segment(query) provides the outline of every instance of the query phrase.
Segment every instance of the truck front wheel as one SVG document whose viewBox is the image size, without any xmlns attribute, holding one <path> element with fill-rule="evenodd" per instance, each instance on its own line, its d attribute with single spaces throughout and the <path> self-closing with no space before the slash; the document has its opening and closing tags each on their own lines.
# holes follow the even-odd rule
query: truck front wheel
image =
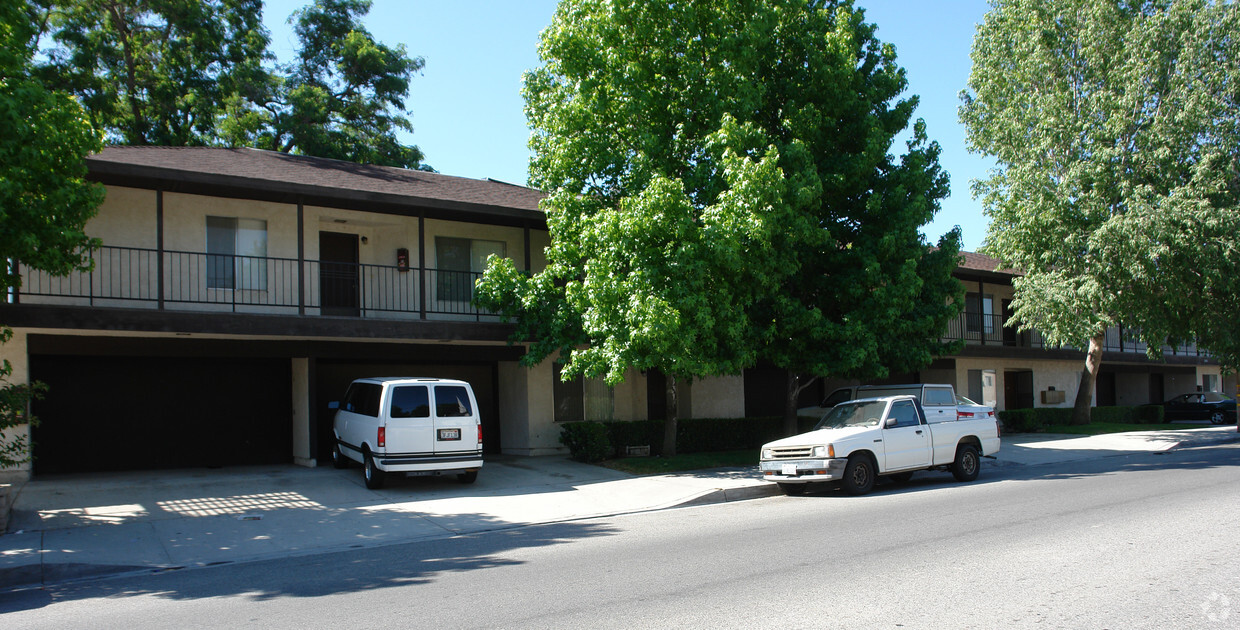
<svg viewBox="0 0 1240 630">
<path fill-rule="evenodd" d="M 876 468 L 872 459 L 864 455 L 854 455 L 849 458 L 842 481 L 844 489 L 851 495 L 857 496 L 869 493 L 874 486 L 876 474 Z"/>
<path fill-rule="evenodd" d="M 974 446 L 967 444 L 958 445 L 958 447 L 955 459 L 951 469 L 953 475 L 959 481 L 966 482 L 975 480 L 978 476 L 980 471 L 980 460 L 978 452 Z"/>
</svg>

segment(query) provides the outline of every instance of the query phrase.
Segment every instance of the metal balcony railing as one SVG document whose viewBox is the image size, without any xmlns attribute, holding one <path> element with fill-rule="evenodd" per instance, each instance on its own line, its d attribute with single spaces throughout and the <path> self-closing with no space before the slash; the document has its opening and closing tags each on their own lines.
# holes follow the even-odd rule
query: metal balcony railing
<svg viewBox="0 0 1240 630">
<path fill-rule="evenodd" d="M 943 342 L 962 340 L 969 345 L 988 345 L 1040 349 L 1067 349 L 1084 351 L 1084 349 L 1049 344 L 1038 331 L 1018 332 L 1018 323 L 1001 315 L 989 314 L 966 311 L 950 322 L 942 338 Z M 1136 338 L 1135 331 L 1113 327 L 1107 330 L 1103 350 L 1109 352 L 1145 354 L 1148 346 Z M 1163 354 L 1168 355 L 1209 356 L 1208 352 L 1199 348 L 1195 344 L 1163 345 Z"/>
<path fill-rule="evenodd" d="M 90 253 L 94 269 L 58 277 L 36 270 L 21 268 L 22 288 L 11 299 L 20 303 L 71 304 L 141 308 L 383 318 L 426 318 L 430 316 L 468 316 L 479 319 L 492 314 L 471 304 L 478 272 L 284 258 L 104 246 Z"/>
</svg>

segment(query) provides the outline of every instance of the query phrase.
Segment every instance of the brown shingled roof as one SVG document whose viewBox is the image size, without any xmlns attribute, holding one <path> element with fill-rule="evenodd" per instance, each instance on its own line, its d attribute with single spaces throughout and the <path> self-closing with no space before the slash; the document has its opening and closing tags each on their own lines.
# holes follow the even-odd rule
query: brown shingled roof
<svg viewBox="0 0 1240 630">
<path fill-rule="evenodd" d="M 480 180 L 386 166 L 363 165 L 344 161 L 245 148 L 116 146 L 86 158 L 91 172 L 135 175 L 140 173 L 155 177 L 167 177 L 204 182 L 212 178 L 228 178 L 229 182 L 259 188 L 309 189 L 319 194 L 366 194 L 391 199 L 404 199 L 411 203 L 480 206 L 517 210 L 536 211 L 544 193 L 531 188 L 492 180 Z"/>
<path fill-rule="evenodd" d="M 1023 275 L 1023 273 L 1017 270 L 1009 268 L 1000 268 L 1001 264 L 999 260 L 979 253 L 963 251 L 961 253 L 963 260 L 957 267 L 961 269 L 992 272 L 1009 275 Z"/>
</svg>

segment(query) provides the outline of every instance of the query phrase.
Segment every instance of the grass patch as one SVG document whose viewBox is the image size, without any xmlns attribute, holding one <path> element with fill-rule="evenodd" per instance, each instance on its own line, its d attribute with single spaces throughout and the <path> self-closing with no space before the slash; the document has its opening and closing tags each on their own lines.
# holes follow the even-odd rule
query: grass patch
<svg viewBox="0 0 1240 630">
<path fill-rule="evenodd" d="M 681 454 L 669 458 L 659 457 L 639 457 L 608 460 L 599 463 L 599 465 L 635 475 L 654 474 L 725 467 L 756 466 L 759 460 L 759 448 L 730 451 Z"/>
<path fill-rule="evenodd" d="M 1174 430 L 1189 428 L 1201 428 L 1196 425 L 1172 424 L 1107 423 L 1103 422 L 1081 425 L 1059 424 L 1046 426 L 1045 433 L 1058 434 L 1085 435 L 1095 435 L 1139 431 Z"/>
</svg>

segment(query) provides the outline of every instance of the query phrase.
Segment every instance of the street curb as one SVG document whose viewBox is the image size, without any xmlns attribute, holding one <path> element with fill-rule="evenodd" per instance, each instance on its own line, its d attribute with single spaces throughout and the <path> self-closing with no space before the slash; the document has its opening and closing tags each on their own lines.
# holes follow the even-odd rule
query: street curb
<svg viewBox="0 0 1240 630">
<path fill-rule="evenodd" d="M 782 493 L 778 486 L 772 483 L 764 482 L 760 485 L 756 485 L 733 488 L 724 488 L 712 490 L 684 502 L 673 505 L 672 508 L 698 506 L 755 499 L 781 495 Z"/>
</svg>

